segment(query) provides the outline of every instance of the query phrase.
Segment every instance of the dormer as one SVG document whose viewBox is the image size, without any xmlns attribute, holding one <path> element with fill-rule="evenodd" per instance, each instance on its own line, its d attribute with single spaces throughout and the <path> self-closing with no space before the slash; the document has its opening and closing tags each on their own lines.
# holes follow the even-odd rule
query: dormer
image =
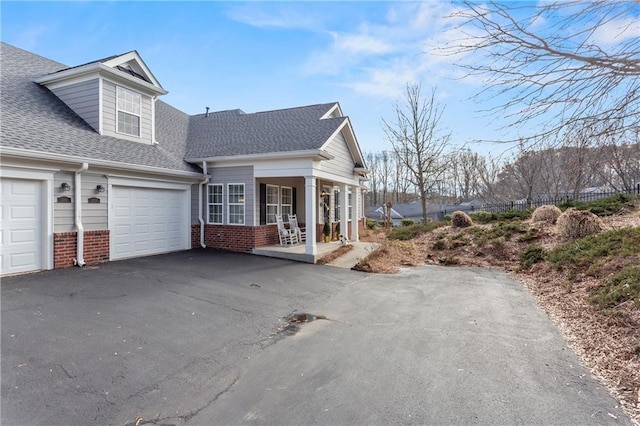
<svg viewBox="0 0 640 426">
<path fill-rule="evenodd" d="M 155 143 L 155 101 L 158 96 L 168 93 L 159 83 L 135 50 L 121 55 L 113 56 L 78 66 L 64 69 L 39 78 L 35 82 L 46 87 L 59 98 L 101 135 L 110 136 L 122 139 L 149 144 Z"/>
</svg>

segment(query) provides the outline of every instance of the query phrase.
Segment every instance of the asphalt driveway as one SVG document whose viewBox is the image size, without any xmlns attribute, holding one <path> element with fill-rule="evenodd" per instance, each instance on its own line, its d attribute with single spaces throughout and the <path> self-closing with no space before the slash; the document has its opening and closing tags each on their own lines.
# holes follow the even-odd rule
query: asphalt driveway
<svg viewBox="0 0 640 426">
<path fill-rule="evenodd" d="M 132 424 L 141 417 L 142 424 L 491 424 L 631 424 L 605 389 L 583 369 L 558 332 L 521 286 L 500 272 L 475 268 L 423 267 L 392 276 L 370 275 L 343 269 L 254 256 L 207 251 L 194 251 L 111 263 L 95 268 L 58 270 L 1 280 L 2 425 Z M 312 322 L 296 324 L 281 320 L 294 312 L 315 314 Z"/>
</svg>

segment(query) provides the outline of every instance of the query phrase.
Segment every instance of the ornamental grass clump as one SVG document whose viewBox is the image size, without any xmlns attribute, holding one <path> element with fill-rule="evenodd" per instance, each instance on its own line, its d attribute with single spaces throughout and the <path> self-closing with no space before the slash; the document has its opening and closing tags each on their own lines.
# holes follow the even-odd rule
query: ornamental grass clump
<svg viewBox="0 0 640 426">
<path fill-rule="evenodd" d="M 576 239 L 599 233 L 603 230 L 603 224 L 600 218 L 594 214 L 588 211 L 581 211 L 572 209 L 568 209 L 558 217 L 556 227 L 557 233 L 562 237 L 569 239 Z"/>
<path fill-rule="evenodd" d="M 471 218 L 465 213 L 461 211 L 456 211 L 452 213 L 451 222 L 451 226 L 458 228 L 464 228 L 472 226 L 473 222 Z"/>
<path fill-rule="evenodd" d="M 554 205 L 543 205 L 537 208 L 536 208 L 532 215 L 532 222 L 544 222 L 548 223 L 555 224 L 558 218 L 562 213 L 560 209 Z"/>
</svg>

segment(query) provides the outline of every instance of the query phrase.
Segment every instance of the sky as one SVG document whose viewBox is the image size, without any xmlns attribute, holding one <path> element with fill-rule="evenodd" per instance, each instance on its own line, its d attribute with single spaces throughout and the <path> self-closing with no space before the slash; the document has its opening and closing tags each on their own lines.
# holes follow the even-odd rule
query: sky
<svg viewBox="0 0 640 426">
<path fill-rule="evenodd" d="M 460 57 L 448 57 L 436 53 L 433 47 L 445 45 L 456 37 L 456 21 L 450 18 L 456 4 L 435 0 L 419 2 L 350 1 L 312 2 L 293 1 L 279 2 L 131 2 L 127 1 L 39 2 L 18 2 L 4 1 L 0 3 L 2 41 L 70 66 L 74 66 L 135 49 L 168 93 L 162 100 L 189 114 L 204 113 L 206 106 L 213 111 L 241 109 L 247 113 L 338 101 L 351 120 L 361 149 L 366 153 L 392 149 L 381 126 L 382 119 L 393 121 L 395 104 L 402 101 L 407 84 L 421 83 L 425 95 L 435 86 L 437 101 L 444 109 L 441 126 L 457 147 L 476 140 L 513 139 L 518 133 L 505 130 L 501 118 L 478 112 L 490 106 L 474 101 L 473 95 L 483 88 L 478 79 L 464 77 L 464 71 L 453 63 Z M 476 151 L 496 153 L 506 149 L 504 144 L 472 143 L 471 148 Z"/>
</svg>

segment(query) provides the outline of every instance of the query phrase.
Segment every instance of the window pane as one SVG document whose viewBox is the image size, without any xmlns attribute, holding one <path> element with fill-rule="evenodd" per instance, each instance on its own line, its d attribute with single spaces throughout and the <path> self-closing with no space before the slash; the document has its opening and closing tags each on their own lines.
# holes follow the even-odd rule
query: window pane
<svg viewBox="0 0 640 426">
<path fill-rule="evenodd" d="M 283 205 L 287 204 L 288 205 L 292 204 L 292 188 L 284 187 L 282 187 L 282 203 Z"/>
</svg>

